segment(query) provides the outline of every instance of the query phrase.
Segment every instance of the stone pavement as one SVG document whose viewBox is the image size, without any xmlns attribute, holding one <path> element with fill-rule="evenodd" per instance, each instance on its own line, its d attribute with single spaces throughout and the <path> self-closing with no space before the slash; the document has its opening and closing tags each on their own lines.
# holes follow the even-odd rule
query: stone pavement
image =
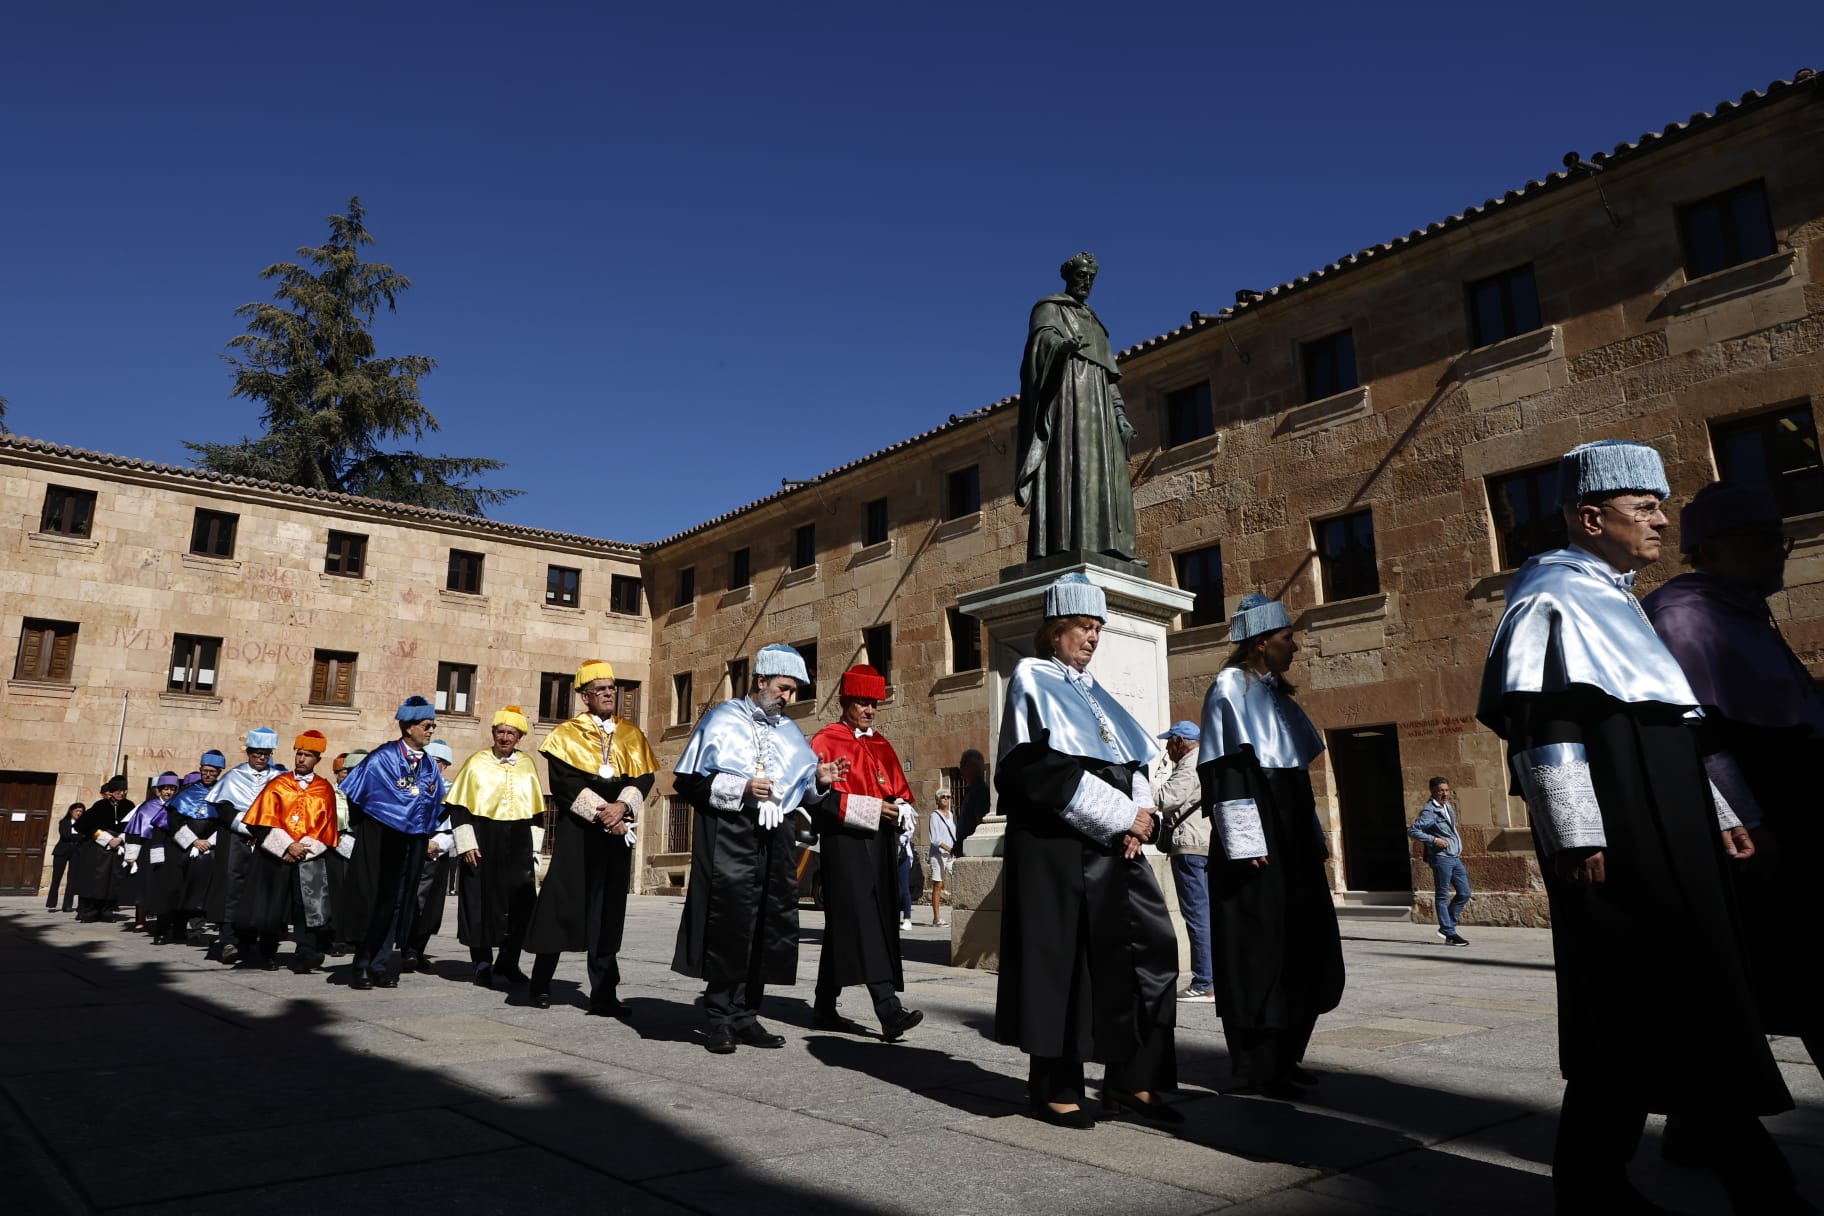
<svg viewBox="0 0 1824 1216">
<path fill-rule="evenodd" d="M 995 977 L 947 967 L 947 931 L 923 927 L 907 935 L 907 998 L 927 1019 L 899 1045 L 809 1030 L 821 915 L 805 910 L 799 986 L 768 996 L 769 1022 L 788 1037 L 786 1049 L 712 1057 L 701 1049 L 694 985 L 667 970 L 679 902 L 632 899 L 622 994 L 636 1009 L 630 1024 L 583 1016 L 582 957 L 566 956 L 548 1013 L 469 985 L 466 956 L 449 933 L 433 942 L 435 974 L 405 977 L 398 990 L 348 991 L 343 967 L 312 976 L 227 969 L 112 925 L 84 926 L 22 898 L 0 903 L 0 1211 L 29 1213 L 686 1213 L 1071 1213 L 1367 1216 L 1371 1213 L 1542 1213 L 1550 1210 L 1547 1171 L 1558 1093 L 1549 938 L 1542 930 L 1473 928 L 1470 949 L 1443 948 L 1428 925 L 1344 922 L 1349 981 L 1343 1008 L 1321 1021 L 1309 1062 L 1324 1079 L 1299 1105 L 1222 1094 L 1229 1065 L 1212 1005 L 1179 1006 L 1183 1128 L 1175 1135 L 1122 1119 L 1084 1133 L 1051 1128 L 1023 1115 L 1024 1057 L 989 1040 Z M 1795 1042 L 1775 1041 L 1800 1109 L 1771 1123 L 1813 1200 L 1824 1199 L 1824 1087 Z M 1659 1161 L 1656 1119 L 1634 1167 L 1641 1188 L 1679 1212 L 1725 1211 L 1712 1179 Z M 846 1011 L 872 1028 L 864 993 L 850 989 Z"/>
</svg>

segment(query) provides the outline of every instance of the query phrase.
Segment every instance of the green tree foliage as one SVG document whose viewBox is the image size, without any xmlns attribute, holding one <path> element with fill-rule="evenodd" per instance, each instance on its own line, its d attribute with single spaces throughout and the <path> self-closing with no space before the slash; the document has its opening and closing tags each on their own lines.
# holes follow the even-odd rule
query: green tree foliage
<svg viewBox="0 0 1824 1216">
<path fill-rule="evenodd" d="M 308 265 L 281 263 L 267 267 L 260 277 L 276 282 L 273 302 L 251 302 L 236 309 L 249 331 L 230 340 L 226 360 L 234 370 L 233 396 L 261 402 L 264 435 L 232 443 L 186 442 L 198 466 L 213 471 L 476 515 L 521 491 L 475 486 L 470 479 L 505 466 L 496 460 L 383 449 L 388 441 L 416 442 L 440 426 L 419 395 L 419 381 L 436 367 L 427 356 L 378 357 L 370 328 L 381 305 L 395 312 L 397 296 L 412 286 L 409 279 L 386 264 L 361 262 L 361 246 L 373 244 L 358 197 L 349 199 L 346 214 L 329 216 L 330 239 L 324 246 L 297 250 Z"/>
</svg>

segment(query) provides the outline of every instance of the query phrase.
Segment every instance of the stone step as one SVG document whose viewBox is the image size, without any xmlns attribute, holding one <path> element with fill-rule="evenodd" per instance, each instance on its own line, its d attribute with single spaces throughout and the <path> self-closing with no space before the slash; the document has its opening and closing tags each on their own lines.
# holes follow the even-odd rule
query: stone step
<svg viewBox="0 0 1824 1216">
<path fill-rule="evenodd" d="M 1406 922 L 1411 921 L 1411 908 L 1406 906 L 1371 905 L 1347 903 L 1338 903 L 1335 910 L 1339 920 L 1364 920 Z"/>
</svg>

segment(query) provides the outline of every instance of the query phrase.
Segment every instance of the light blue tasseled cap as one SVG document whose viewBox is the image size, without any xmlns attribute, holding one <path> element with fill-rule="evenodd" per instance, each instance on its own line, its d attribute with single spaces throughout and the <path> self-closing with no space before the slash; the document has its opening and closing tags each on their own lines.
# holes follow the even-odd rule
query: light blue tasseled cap
<svg viewBox="0 0 1824 1216">
<path fill-rule="evenodd" d="M 1230 640 L 1238 643 L 1292 626 L 1292 618 L 1283 603 L 1254 591 L 1243 596 L 1231 621 Z"/>
<path fill-rule="evenodd" d="M 756 654 L 754 664 L 754 675 L 758 677 L 787 676 L 804 683 L 811 682 L 803 656 L 793 647 L 783 644 L 770 644 L 760 649 Z"/>
<path fill-rule="evenodd" d="M 1590 496 L 1632 491 L 1650 492 L 1664 499 L 1670 491 L 1661 457 L 1651 446 L 1626 440 L 1601 440 L 1576 446 L 1560 458 L 1558 475 L 1560 504 L 1572 504 Z"/>
<path fill-rule="evenodd" d="M 434 740 L 425 747 L 425 752 L 433 758 L 441 761 L 446 764 L 454 764 L 453 750 L 447 742 L 440 740 Z"/>
<path fill-rule="evenodd" d="M 246 737 L 245 748 L 251 749 L 276 750 L 279 744 L 279 736 L 275 729 L 268 727 L 262 727 L 250 730 Z"/>
<path fill-rule="evenodd" d="M 1044 614 L 1047 619 L 1069 616 L 1087 616 L 1106 621 L 1107 615 L 1106 597 L 1104 591 L 1079 570 L 1062 575 L 1046 589 Z"/>
</svg>

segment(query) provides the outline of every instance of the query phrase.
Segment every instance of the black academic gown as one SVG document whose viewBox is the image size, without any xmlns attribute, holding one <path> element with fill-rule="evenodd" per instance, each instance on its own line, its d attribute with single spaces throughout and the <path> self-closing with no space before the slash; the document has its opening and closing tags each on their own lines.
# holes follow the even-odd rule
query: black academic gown
<svg viewBox="0 0 1824 1216">
<path fill-rule="evenodd" d="M 182 877 L 176 897 L 175 908 L 194 916 L 201 916 L 208 909 L 221 903 L 217 896 L 217 869 L 213 850 L 220 839 L 218 831 L 219 821 L 214 814 L 214 804 L 204 803 L 211 812 L 208 818 L 192 819 L 179 815 L 173 815 L 173 833 L 187 826 L 198 839 L 210 843 L 210 850 L 192 857 L 185 848 L 181 848 L 174 843 L 172 847 L 181 855 Z"/>
<path fill-rule="evenodd" d="M 1157 1088 L 1175 1088 L 1176 938 L 1161 891 L 1145 855 L 1124 859 L 1120 842 L 1106 846 L 1084 837 L 1060 817 L 1082 780 L 1103 780 L 1125 794 L 1138 767 L 1052 751 L 1047 737 L 1019 745 L 1002 758 L 994 779 L 1007 825 L 1003 866 L 1003 916 L 994 1037 L 1031 1055 L 1118 1065 L 1132 1060 L 1144 1042 L 1158 1063 L 1149 1084 Z"/>
<path fill-rule="evenodd" d="M 578 769 L 546 755 L 550 790 L 558 807 L 549 868 L 537 897 L 524 948 L 535 955 L 588 950 L 595 930 L 594 955 L 606 959 L 618 953 L 623 936 L 626 898 L 630 887 L 632 852 L 624 837 L 613 835 L 567 810 L 585 787 L 609 802 L 617 802 L 628 785 L 638 789 L 642 797 L 650 793 L 655 777 L 649 773 L 633 779 L 622 776 L 607 778 Z"/>
<path fill-rule="evenodd" d="M 720 811 L 710 803 L 711 777 L 677 772 L 673 777 L 677 793 L 692 805 L 694 817 L 690 879 L 672 963 L 673 972 L 704 980 L 709 988 L 725 988 L 746 983 L 756 947 L 760 954 L 762 982 L 770 986 L 795 984 L 799 934 L 796 855 L 792 814 L 773 830 L 762 829 L 752 810 Z M 813 814 L 829 794 L 818 796 L 814 789 L 801 804 Z"/>
<path fill-rule="evenodd" d="M 458 896 L 457 923 L 459 940 L 467 946 L 491 950 L 509 944 L 519 949 L 520 943 L 508 941 L 516 907 L 524 917 L 537 897 L 532 829 L 535 819 L 498 821 L 473 814 L 468 808 L 450 805 L 452 828 L 470 827 L 475 834 L 480 861 L 474 868 L 464 864 L 458 854 L 451 862 L 458 867 Z"/>
<path fill-rule="evenodd" d="M 79 851 L 72 865 L 70 881 L 76 896 L 85 903 L 84 913 L 96 914 L 105 906 L 119 902 L 117 892 L 120 886 L 120 850 L 103 848 L 94 838 L 98 830 L 117 836 L 134 809 L 126 800 L 114 801 L 103 798 L 91 804 L 78 819 L 76 827 L 81 839 Z"/>
<path fill-rule="evenodd" d="M 898 859 L 898 825 L 884 820 L 877 832 L 846 826 L 836 814 L 838 800 L 832 797 L 821 804 L 813 820 L 820 837 L 820 860 L 825 912 L 825 924 L 818 978 L 820 986 L 842 987 L 889 980 L 897 991 L 904 990 L 903 966 L 899 950 Z"/>
<path fill-rule="evenodd" d="M 161 917 L 178 910 L 185 877 L 185 851 L 177 847 L 174 838 L 176 827 L 172 820 L 182 823 L 182 817 L 167 809 L 167 825 L 152 828 L 143 841 L 139 859 L 139 889 L 137 903 L 147 917 Z M 155 849 L 163 860 L 154 862 L 153 858 Z"/>
<path fill-rule="evenodd" d="M 1240 799 L 1253 799 L 1260 817 L 1269 863 L 1261 868 L 1226 857 L 1220 832 L 1212 832 L 1208 873 L 1210 892 L 1214 992 L 1236 1073 L 1265 1082 L 1301 1057 L 1316 1019 L 1339 1005 L 1344 985 L 1344 964 L 1337 920 L 1324 866 L 1328 854 L 1318 822 L 1307 768 L 1261 768 L 1250 746 L 1199 766 L 1205 808 Z M 1258 1063 L 1250 1056 L 1264 1035 L 1290 1036 L 1290 1041 L 1265 1049 Z"/>
<path fill-rule="evenodd" d="M 1509 695 L 1501 702 L 1499 730 L 1513 754 L 1548 743 L 1583 743 L 1606 838 L 1604 884 L 1582 888 L 1560 879 L 1549 856 L 1540 860 L 1553 920 L 1562 1075 L 1623 1105 L 1666 1114 L 1705 1116 L 1773 1114 L 1793 1105 L 1764 1037 L 1746 975 L 1729 875 L 1696 733 L 1677 708 L 1650 702 L 1628 704 L 1583 688 L 1564 694 Z"/>
</svg>

